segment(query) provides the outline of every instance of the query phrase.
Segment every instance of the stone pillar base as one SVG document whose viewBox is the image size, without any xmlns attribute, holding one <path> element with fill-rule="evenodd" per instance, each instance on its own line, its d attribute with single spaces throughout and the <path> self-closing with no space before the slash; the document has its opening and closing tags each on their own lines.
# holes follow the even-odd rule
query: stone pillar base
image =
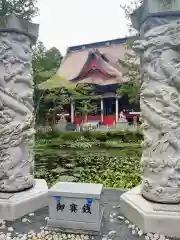
<svg viewBox="0 0 180 240">
<path fill-rule="evenodd" d="M 142 229 L 146 233 L 157 233 L 162 234 L 169 237 L 175 237 L 180 238 L 180 204 L 161 204 L 155 203 L 148 201 L 142 197 L 141 192 L 141 186 L 139 186 L 125 193 L 121 196 L 120 201 L 121 210 L 125 217 L 132 222 Z"/>
<path fill-rule="evenodd" d="M 25 215 L 29 213 L 31 213 L 41 208 L 48 206 L 48 187 L 46 181 L 41 179 L 35 179 L 36 183 L 34 187 L 28 190 L 21 192 L 12 194 L 8 193 L 0 193 L 0 218 L 7 221 L 13 221 L 24 216 Z"/>
</svg>

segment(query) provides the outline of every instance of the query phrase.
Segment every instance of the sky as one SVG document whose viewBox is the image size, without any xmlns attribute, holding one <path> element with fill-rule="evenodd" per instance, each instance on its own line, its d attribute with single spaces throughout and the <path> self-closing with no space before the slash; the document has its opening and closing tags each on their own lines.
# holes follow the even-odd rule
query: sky
<svg viewBox="0 0 180 240">
<path fill-rule="evenodd" d="M 121 4 L 128 0 L 89 0 L 91 1 L 83 0 L 39 0 L 38 5 L 40 11 L 40 15 L 33 20 L 40 24 L 39 38 L 45 45 L 48 48 L 55 46 L 60 50 L 63 55 L 65 54 L 67 47 L 72 46 L 95 42 L 119 38 L 124 37 L 128 34 L 127 22 L 124 15 L 123 11 L 120 7 L 120 2 Z"/>
</svg>

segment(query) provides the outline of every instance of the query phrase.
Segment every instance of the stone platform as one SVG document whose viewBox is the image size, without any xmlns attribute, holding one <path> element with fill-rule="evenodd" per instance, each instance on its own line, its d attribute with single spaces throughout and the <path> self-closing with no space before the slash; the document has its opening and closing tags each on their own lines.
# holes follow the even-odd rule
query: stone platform
<svg viewBox="0 0 180 240">
<path fill-rule="evenodd" d="M 127 192 L 121 196 L 120 205 L 121 205 L 122 213 L 131 221 L 139 226 L 144 232 L 148 233 L 153 232 L 165 234 L 167 236 L 180 238 L 180 204 L 161 204 L 155 203 L 148 201 L 142 197 L 141 192 L 141 186 L 139 186 Z"/>
<path fill-rule="evenodd" d="M 132 230 L 128 228 L 128 224 L 126 224 L 124 219 L 118 219 L 118 216 L 121 216 L 121 210 L 119 207 L 119 197 L 124 191 L 113 189 L 104 189 L 102 200 L 104 204 L 104 216 L 103 220 L 102 231 L 99 236 L 90 236 L 89 239 L 99 240 L 103 239 L 105 240 L 109 239 L 118 240 L 120 239 L 125 240 L 142 240 L 145 238 L 137 235 L 132 235 Z M 47 207 L 34 212 L 34 215 L 32 216 L 27 215 L 20 219 L 12 222 L 6 222 L 6 228 L 4 229 L 0 228 L 0 232 L 8 233 L 8 227 L 12 227 L 14 231 L 12 233 L 12 237 L 17 233 L 23 235 L 28 233 L 31 231 L 38 233 L 42 230 L 41 229 L 47 225 L 47 218 L 49 214 L 48 209 Z M 21 221 L 26 220 L 26 223 Z"/>
<path fill-rule="evenodd" d="M 0 193 L 0 219 L 11 221 L 13 221 L 21 217 L 30 212 L 36 211 L 37 210 L 46 206 L 48 206 L 48 187 L 46 181 L 41 179 L 35 179 L 35 183 L 36 182 L 34 187 L 28 190 L 21 192 L 12 194 L 4 193 Z"/>
<path fill-rule="evenodd" d="M 78 237 L 74 238 L 68 238 L 76 240 L 81 239 L 98 240 L 144 240 L 146 235 L 139 236 L 136 230 L 135 225 L 130 224 L 122 215 L 122 207 L 119 206 L 119 198 L 124 192 L 123 190 L 115 189 L 104 189 L 103 195 L 102 199 L 104 204 L 104 216 L 103 221 L 102 230 L 100 235 L 93 236 L 89 235 L 83 234 L 84 238 L 83 237 L 79 238 Z M 47 207 L 38 210 L 32 214 L 27 215 L 22 218 L 12 222 L 6 222 L 6 227 L 2 228 L 0 223 L 0 238 L 3 233 L 5 234 L 10 233 L 12 237 L 16 235 L 21 236 L 27 235 L 29 236 L 32 232 L 39 233 L 41 232 L 41 229 L 47 225 L 47 218 L 49 214 L 48 209 Z M 69 234 L 65 235 L 62 234 L 62 237 L 59 239 L 67 239 Z M 8 231 L 10 226 L 13 230 L 12 232 Z M 48 234 L 49 236 L 54 234 L 53 232 Z M 45 239 L 39 237 L 35 238 L 36 239 Z M 176 240 L 174 237 L 170 240 Z M 161 236 L 161 239 L 166 239 Z M 80 234 L 76 236 L 82 236 Z M 145 239 L 151 239 L 150 237 Z M 31 240 L 32 238 L 27 237 Z M 49 239 L 54 239 L 50 237 Z M 0 239 L 5 239 L 1 238 Z M 20 239 L 22 238 L 17 238 Z"/>
</svg>

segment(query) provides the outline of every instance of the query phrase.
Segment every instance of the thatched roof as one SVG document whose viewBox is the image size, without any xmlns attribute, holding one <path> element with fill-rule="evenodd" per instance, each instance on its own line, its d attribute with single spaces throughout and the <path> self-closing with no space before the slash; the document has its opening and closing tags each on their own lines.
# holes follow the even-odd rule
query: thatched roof
<svg viewBox="0 0 180 240">
<path fill-rule="evenodd" d="M 116 84 L 120 84 L 128 81 L 124 76 L 125 69 L 120 65 L 119 60 L 124 60 L 125 56 L 127 52 L 126 43 L 129 38 L 124 38 L 122 39 L 118 39 L 101 42 L 69 47 L 61 65 L 56 75 L 46 82 L 40 85 L 42 88 L 51 87 L 72 86 L 75 84 L 84 83 L 96 84 L 102 86 Z M 97 63 L 98 67 L 93 68 L 92 61 L 94 61 Z"/>
<path fill-rule="evenodd" d="M 60 76 L 72 82 L 74 78 L 78 80 L 78 76 L 83 72 L 83 70 L 87 65 L 89 61 L 90 56 L 94 52 L 99 54 L 98 58 L 96 53 L 96 58 L 101 66 L 105 71 L 112 76 L 106 76 L 104 80 L 101 76 L 103 75 L 99 76 L 91 74 L 88 75 L 83 78 L 79 78 L 79 82 L 86 83 L 91 83 L 101 85 L 105 85 L 121 83 L 128 81 L 123 76 L 124 71 L 123 68 L 118 61 L 119 59 L 124 60 L 125 54 L 127 51 L 126 46 L 127 38 L 117 39 L 108 41 L 89 44 L 72 47 L 69 48 L 63 62 L 60 67 L 57 73 Z M 101 57 L 101 53 L 107 60 L 107 61 Z"/>
</svg>

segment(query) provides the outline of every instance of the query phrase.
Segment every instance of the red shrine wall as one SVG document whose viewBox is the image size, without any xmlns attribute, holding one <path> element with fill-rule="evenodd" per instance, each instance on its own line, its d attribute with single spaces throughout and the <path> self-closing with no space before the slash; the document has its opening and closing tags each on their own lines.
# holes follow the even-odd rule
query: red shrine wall
<svg viewBox="0 0 180 240">
<path fill-rule="evenodd" d="M 116 116 L 114 115 L 106 115 L 108 116 L 104 116 L 104 125 L 108 126 L 112 126 L 116 121 Z M 87 120 L 88 121 L 101 121 L 101 116 L 99 115 L 91 116 L 93 115 L 88 115 Z M 80 117 L 76 117 L 74 118 L 74 122 L 76 125 L 80 125 L 84 120 L 84 117 L 82 116 L 78 116 Z M 132 119 L 137 116 L 139 115 L 136 114 L 125 114 L 126 118 L 128 119 Z"/>
<path fill-rule="evenodd" d="M 107 115 L 109 116 L 104 116 L 104 125 L 113 125 L 116 119 L 115 115 Z M 93 115 L 88 115 L 88 116 L 87 120 L 90 121 L 101 121 L 101 116 L 99 115 L 91 116 Z M 84 117 L 82 116 L 78 117 L 75 117 L 74 122 L 76 125 L 80 125 L 84 120 Z"/>
</svg>

